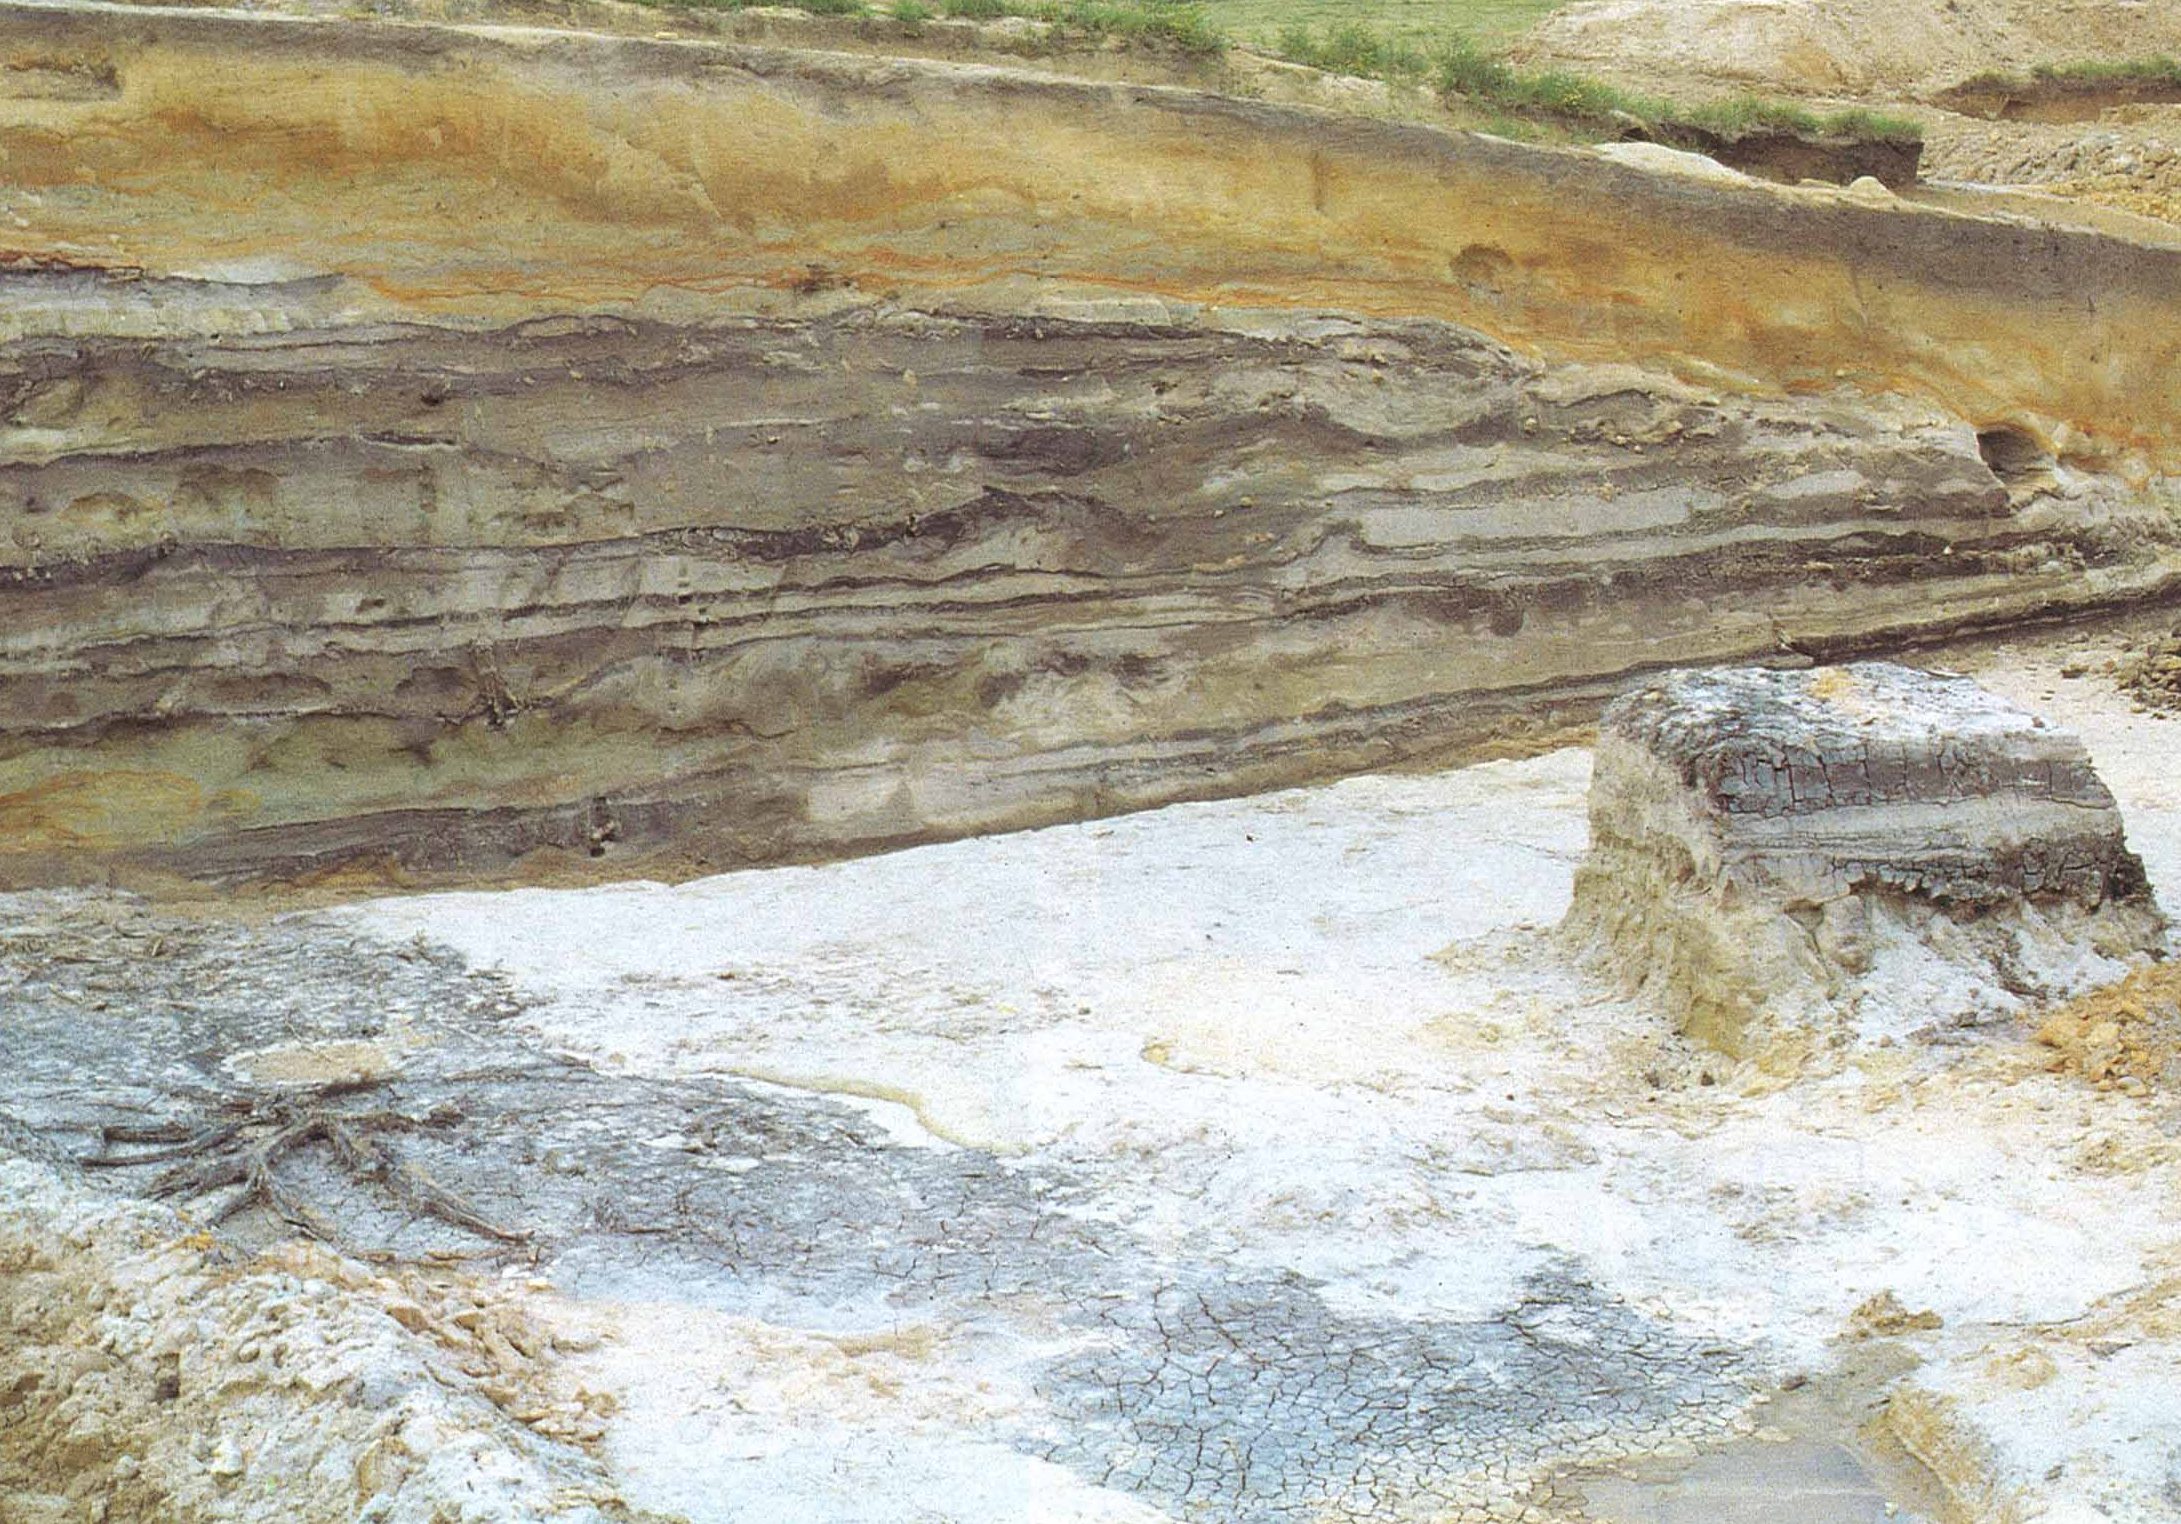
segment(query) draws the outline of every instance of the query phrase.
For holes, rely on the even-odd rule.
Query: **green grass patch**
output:
[[[2032,78],[2040,82],[2068,85],[2115,86],[2181,86],[2181,59],[2160,55],[2145,58],[2086,61],[2068,64],[2043,63],[2033,67]]]
[[[861,16],[870,14],[866,0],[635,0],[656,9],[685,9],[736,12],[761,4],[779,5],[821,16]]]
[[[1795,104],[1749,95],[1742,95],[1683,107],[1679,117],[1690,125],[1733,139],[1761,132],[1780,132],[1813,137],[1824,133],[1824,124],[1817,114]]]
[[[2027,75],[1987,70],[1970,77],[1956,88],[1962,92],[2030,95],[2111,89],[2152,88],[2181,90],[2181,60],[2164,54],[2149,57],[2036,64]]]
[[[941,13],[951,19],[984,20],[1018,17],[1045,23],[1059,30],[1097,37],[1117,37],[1172,46],[1193,54],[1218,54],[1229,42],[1196,5],[1173,0],[939,0]]]
[[[1864,138],[1898,142],[1921,142],[1924,136],[1924,125],[1915,119],[1857,106],[1819,117],[1820,132],[1836,136]]]
[[[1196,5],[1162,0],[1036,0],[1010,8],[1010,13],[1046,22],[1061,29],[1081,32],[1096,37],[1113,36],[1168,45],[1196,55],[1217,55],[1228,46],[1228,36],[1213,25]]]
[[[1282,33],[1295,27],[1320,37],[1343,27],[1356,27],[1428,58],[1439,39],[1458,32],[1502,44],[1563,4],[1561,0],[1199,0],[1212,22],[1240,41],[1275,48]]]
[[[1320,33],[1299,24],[1282,29],[1273,47],[1278,56],[1293,62],[1345,75],[1401,82],[1427,79],[1442,95],[1459,98],[1503,118],[1548,117],[1596,124],[1629,117],[1656,129],[1686,129],[1732,140],[1767,131],[1817,138],[1873,138],[1902,141],[1921,139],[1919,123],[1862,109],[1820,115],[1796,104],[1747,95],[1689,106],[1633,92],[1566,70],[1528,70],[1513,65],[1495,50],[1465,33],[1448,37],[1429,52],[1349,22]]]
[[[1922,126],[1913,120],[1858,108],[1822,115],[1797,104],[1750,95],[1688,105],[1631,91],[1565,70],[1528,70],[1517,67],[1473,37],[1458,35],[1443,42],[1434,55],[1432,77],[1440,92],[1507,113],[1556,116],[1594,123],[1629,117],[1656,129],[1688,128],[1732,140],[1767,131],[1800,136],[1913,141],[1922,139]]]
[[[1321,35],[1306,26],[1296,25],[1282,29],[1274,47],[1279,57],[1328,72],[1366,78],[1419,78],[1429,70],[1430,60],[1424,52],[1400,40],[1383,36],[1355,23],[1341,23]]]

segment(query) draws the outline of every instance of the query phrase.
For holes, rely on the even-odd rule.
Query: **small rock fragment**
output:
[[[1943,1326],[1943,1319],[1935,1312],[1928,1309],[1911,1311],[1892,1290],[1884,1290],[1870,1297],[1856,1307],[1849,1317],[1849,1333],[1859,1338],[1896,1336],[1904,1333],[1935,1330]]]

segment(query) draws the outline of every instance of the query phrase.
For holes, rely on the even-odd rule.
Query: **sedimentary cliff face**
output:
[[[2181,454],[2181,250],[1637,169],[1593,157],[1140,87],[1079,84],[968,67],[543,34],[20,8],[0,12],[0,239],[12,252],[0,337],[0,880],[503,870],[684,871],[1095,812],[1439,754],[1591,704],[1630,671],[1661,663],[1850,648],[2156,593],[2181,569],[2164,473]]]

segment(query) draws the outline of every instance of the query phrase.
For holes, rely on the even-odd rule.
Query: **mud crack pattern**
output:
[[[1148,1494],[1192,1517],[1268,1523],[1332,1518],[1457,1517],[1516,1499],[1541,1462],[1655,1448],[1717,1428],[1717,1414],[1744,1398],[1725,1352],[1695,1349],[1563,1269],[1530,1279],[1519,1303],[1498,1318],[1470,1323],[1343,1317],[1297,1277],[1235,1282],[1202,1278],[1111,1309],[1103,1320],[1110,1339],[1054,1367],[1042,1390],[1069,1423],[1069,1438],[1049,1453],[1106,1485]]]
[[[319,917],[226,927],[156,917],[127,901],[69,897],[17,902],[0,950],[12,1060],[0,1074],[0,1149],[85,1154],[106,1126],[188,1125],[248,1090],[235,1058],[287,1046],[387,1042],[401,1057],[373,1097],[405,1108],[456,1107],[460,1123],[405,1133],[388,1144],[490,1218],[531,1234],[523,1246],[491,1243],[343,1172],[329,1151],[300,1151],[283,1161],[284,1181],[360,1247],[407,1257],[451,1253],[525,1260],[572,1296],[612,1298],[669,1282],[687,1304],[819,1329],[849,1319],[934,1321],[991,1344],[1029,1351],[1033,1406],[1002,1421],[994,1439],[1188,1519],[1247,1524],[1354,1519],[1535,1518],[1528,1490],[1558,1467],[1697,1441],[1743,1420],[1758,1372],[1601,1293],[1570,1263],[1530,1277],[1502,1311],[1470,1322],[1348,1312],[1300,1274],[1239,1270],[1208,1249],[1164,1251],[1134,1234],[1118,1161],[998,1158],[972,1148],[910,1146],[856,1108],[809,1094],[708,1076],[649,1077],[611,1072],[544,1049],[520,1030],[521,992],[437,948],[379,943]],[[267,1213],[238,1214],[238,1250],[287,1231]],[[98,1170],[98,1184],[142,1194],[158,1170]]]

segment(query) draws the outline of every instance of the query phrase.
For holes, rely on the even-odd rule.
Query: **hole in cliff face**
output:
[[[1988,467],[2002,483],[2011,485],[2049,470],[2053,459],[2040,441],[2025,430],[2007,425],[1999,425],[1979,431],[1976,437],[1978,453]]]
[[[1515,270],[1514,259],[1504,250],[1491,245],[1472,244],[1464,247],[1450,263],[1450,273],[1455,281],[1475,294],[1497,295],[1506,289]]]

